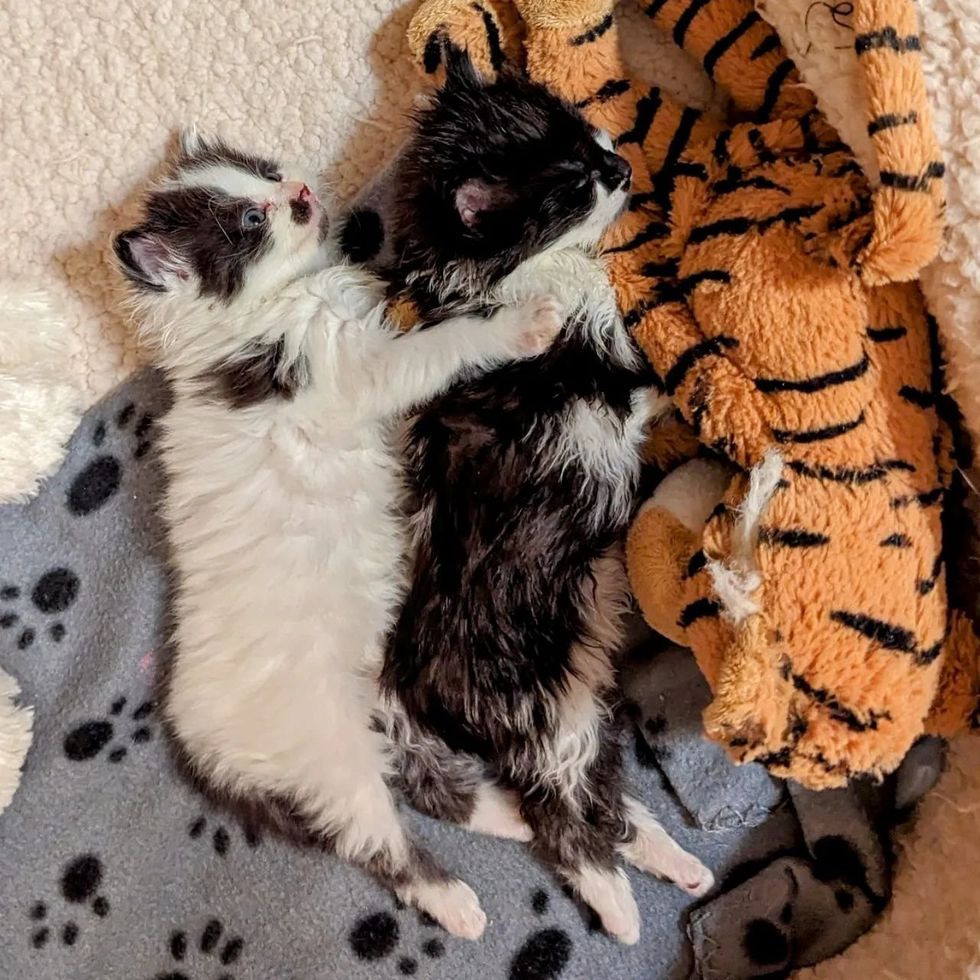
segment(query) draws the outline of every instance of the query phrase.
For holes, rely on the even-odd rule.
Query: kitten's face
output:
[[[574,108],[512,70],[504,70],[492,84],[480,80],[463,54],[447,52],[447,82],[430,107],[420,112],[416,132],[407,153],[407,192],[412,200],[426,239],[453,257],[506,262],[510,266],[553,245],[594,245],[627,201],[631,173],[628,164],[613,151],[609,138],[592,128]]]
[[[170,177],[148,194],[143,224],[118,236],[113,243],[117,257],[142,306],[178,301],[223,315],[222,311],[263,299],[287,283],[324,266],[325,213],[310,187],[310,179],[283,172],[276,163],[236,151],[217,141],[205,141],[191,134],[182,139],[181,151]]]

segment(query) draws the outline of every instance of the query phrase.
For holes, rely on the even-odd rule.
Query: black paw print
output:
[[[174,931],[169,938],[169,954],[173,963],[180,964],[180,969],[166,971],[156,974],[154,980],[192,980],[212,976],[214,968],[231,966],[239,960],[244,946],[244,940],[238,936],[228,938],[223,944],[224,926],[217,918],[208,921],[202,931],[196,946],[189,944],[186,931]],[[235,980],[231,972],[223,971],[217,975],[217,980]],[[193,966],[197,966],[194,973],[185,972]]]
[[[365,961],[374,961],[387,958],[395,952],[400,936],[399,922],[395,915],[382,910],[363,917],[354,924],[348,936],[349,944],[356,957]],[[428,958],[437,959],[445,953],[445,944],[442,938],[433,936],[421,941],[420,950]],[[405,976],[411,976],[417,973],[419,965],[416,957],[401,955],[397,962],[398,973]],[[419,923],[426,928],[437,928],[437,921],[424,912],[417,912]],[[402,913],[405,909],[404,904],[396,900],[396,910]]]
[[[570,960],[573,944],[566,932],[559,928],[554,927],[537,930],[530,934],[511,959],[509,980],[557,980]],[[536,889],[530,897],[530,906],[535,915],[542,916],[547,912],[551,900],[548,892],[543,889]]]
[[[31,618],[26,618],[21,606],[22,592],[20,587],[10,584],[0,587],[0,629],[16,631],[18,649],[25,650],[33,646],[40,630],[44,630],[53,642],[60,643],[67,633],[64,624],[56,617],[70,608],[78,597],[80,586],[79,577],[71,570],[64,567],[55,567],[42,574],[30,590],[30,602],[35,611],[55,621],[43,621],[39,624]]]
[[[118,720],[115,724],[108,718],[83,722],[69,731],[64,738],[63,747],[65,756],[72,761],[87,761],[96,758],[115,736]],[[154,733],[148,721],[155,707],[154,702],[148,700],[141,703],[130,715],[133,726],[129,737],[134,744],[145,744],[153,738]],[[107,754],[108,761],[115,763],[122,761],[129,752],[125,745],[116,745]],[[110,706],[110,716],[118,719],[122,715],[127,703],[126,697],[119,697]]]
[[[66,865],[60,879],[60,892],[65,902],[75,905],[89,905],[96,917],[103,918],[109,914],[109,901],[97,892],[104,876],[101,861],[94,854],[84,854],[75,858]],[[51,939],[53,926],[49,917],[49,905],[43,901],[36,901],[29,910],[29,917],[33,924],[31,935],[31,944],[36,950],[45,947]],[[74,920],[70,919],[61,923],[60,940],[64,946],[73,946],[80,934],[80,927]]]
[[[116,454],[102,453],[93,458],[74,478],[67,492],[67,510],[75,516],[84,516],[92,513],[104,506],[118,491],[122,477],[122,464]],[[148,413],[142,413],[137,421],[137,407],[130,401],[116,415],[114,422],[116,430],[128,433],[131,428],[136,444],[132,454],[135,459],[142,458],[151,448],[151,431],[155,419]],[[92,429],[91,444],[98,449],[104,445],[108,433],[107,422],[98,419]]]
[[[213,849],[217,854],[223,857],[227,855],[232,841],[232,832],[223,824],[217,823],[211,835],[211,841]],[[203,838],[208,828],[208,821],[206,816],[201,814],[188,825],[188,836],[195,840]],[[260,834],[252,827],[246,826],[240,829],[242,837],[246,845],[250,848],[257,848],[261,842]]]

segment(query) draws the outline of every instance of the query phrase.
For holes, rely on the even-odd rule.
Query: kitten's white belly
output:
[[[243,770],[265,782],[278,776],[278,766],[306,742],[317,741],[321,752],[339,752],[346,730],[365,726],[375,699],[381,640],[402,592],[402,532],[392,513],[398,475],[379,430],[345,428],[341,437],[311,425],[304,436],[295,425],[280,425],[267,436],[249,429],[248,414],[208,410],[207,419],[194,407],[178,404],[166,421],[167,464],[172,476],[165,507],[181,588],[176,613],[177,652],[166,709],[185,745],[217,775],[232,781]]]

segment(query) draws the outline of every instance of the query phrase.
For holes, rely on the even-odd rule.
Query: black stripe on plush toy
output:
[[[665,391],[668,396],[672,396],[677,390],[693,367],[700,361],[708,357],[721,355],[723,350],[736,347],[739,343],[736,339],[725,336],[720,336],[698,342],[682,352],[664,378]]]
[[[860,732],[871,730],[877,730],[879,721],[891,721],[891,714],[886,710],[865,709],[866,720],[862,719],[856,710],[845,705],[829,690],[811,685],[803,676],[794,673],[791,678],[795,689],[828,710],[834,719],[841,722],[853,731]]]
[[[909,495],[905,495],[894,498],[891,502],[892,509],[899,509],[916,504],[922,507],[928,507],[933,506],[941,502],[945,493],[945,488],[940,486],[927,491]]]
[[[692,22],[696,16],[711,0],[692,0],[688,6],[680,16],[674,25],[673,34],[673,39],[676,45],[682,48],[686,34]]]
[[[821,204],[815,205],[785,208],[775,214],[763,219],[759,219],[756,223],[761,233],[778,223],[794,225],[805,219],[816,215],[825,206]]]
[[[647,95],[638,100],[636,108],[636,115],[633,127],[619,136],[616,141],[617,146],[632,144],[642,144],[645,140],[662,102],[662,95],[659,87],[653,86]]]
[[[758,44],[756,48],[750,53],[750,60],[757,60],[769,53],[777,50],[781,47],[781,42],[777,34],[772,32]]]
[[[918,114],[915,110],[904,114],[888,113],[881,114],[870,121],[867,128],[869,136],[873,136],[880,132],[890,129],[918,123],[919,119]]]
[[[856,429],[865,422],[865,413],[862,411],[857,418],[850,421],[819,429],[801,430],[789,430],[773,429],[774,439],[782,443],[807,444],[834,439],[846,434]]]
[[[633,238],[623,244],[606,249],[606,254],[621,253],[632,251],[652,241],[665,239],[670,236],[670,227],[662,222],[652,222]]]
[[[792,61],[785,58],[772,72],[767,83],[763,101],[756,114],[756,121],[763,122],[768,120],[778,100],[782,86],[790,74],[794,71],[795,67]]]
[[[631,84],[628,79],[611,79],[606,82],[592,95],[575,103],[576,107],[581,109],[596,104],[601,104],[629,91]]]
[[[830,613],[831,619],[865,636],[885,649],[914,655],[913,659],[917,666],[928,666],[939,656],[943,646],[943,640],[926,648],[919,648],[911,631],[903,627],[859,613],[853,613],[837,610]]]
[[[882,480],[891,472],[897,470],[912,472],[916,469],[914,465],[904,460],[887,460],[868,467],[853,467],[831,468],[820,465],[814,466],[801,461],[792,461],[787,465],[799,475],[809,478],[861,485]]]
[[[776,156],[766,144],[760,130],[753,128],[748,132],[747,137],[751,146],[755,151],[761,164],[767,164],[776,161]]]
[[[580,46],[594,41],[605,34],[612,28],[614,21],[612,13],[609,13],[603,20],[582,34],[572,38],[570,42],[571,46]]]
[[[769,393],[787,391],[810,394],[859,379],[866,374],[870,366],[870,359],[866,353],[858,362],[845,368],[808,378],[800,379],[757,378],[754,383],[758,390]]]
[[[855,39],[855,49],[858,56],[873,50],[886,48],[898,53],[917,52],[921,50],[920,38],[916,35],[912,35],[905,37],[900,37],[894,27],[885,27],[885,28],[860,35]]]
[[[936,403],[936,398],[933,392],[916,388],[908,385],[903,385],[899,391],[899,395],[906,401],[922,409],[929,409],[935,407]]]
[[[945,176],[945,164],[939,161],[933,161],[928,164],[922,174],[918,175],[909,174],[886,170],[880,172],[880,181],[882,186],[908,191],[919,192],[928,190],[932,179],[938,179]]]
[[[792,193],[790,189],[767,178],[760,176],[749,178],[743,178],[737,168],[730,168],[730,173],[735,170],[737,175],[731,175],[715,183],[712,189],[716,195],[723,195],[746,189],[767,190],[774,190],[790,197]]]
[[[877,328],[867,327],[866,334],[869,340],[876,343],[883,343],[897,340],[906,336],[908,329],[904,326],[896,326],[892,327],[887,327]]]
[[[714,71],[718,61],[750,30],[752,26],[761,21],[761,16],[753,9],[733,28],[715,42],[706,54],[703,60],[703,67],[709,77],[714,78]]]
[[[491,65],[494,71],[499,71],[505,61],[505,57],[497,24],[493,15],[484,7],[478,3],[474,5],[474,9],[481,13],[484,25]]]
[[[720,604],[716,601],[706,598],[701,598],[687,605],[682,611],[678,620],[678,625],[682,628],[686,628],[701,619],[716,617],[720,614]]]
[[[807,548],[818,547],[828,544],[830,540],[828,536],[819,533],[798,529],[789,529],[762,527],[759,531],[759,538],[760,542],[774,546],[794,548]]]

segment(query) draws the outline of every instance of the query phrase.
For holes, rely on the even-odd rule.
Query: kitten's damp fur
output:
[[[554,300],[539,298],[486,319],[456,318],[435,331],[400,336],[384,322],[382,281],[334,260],[326,234],[327,220],[308,179],[290,180],[278,165],[193,136],[186,138],[169,177],[149,192],[141,225],[117,237],[114,247],[141,327],[173,387],[173,406],[162,422],[161,452],[168,478],[162,506],[174,569],[171,645],[162,709],[169,729],[192,774],[217,797],[263,806],[274,824],[287,825],[370,871],[455,934],[476,939],[487,920],[472,889],[449,874],[405,831],[389,789],[390,741],[375,725],[383,641],[404,591],[405,529],[396,515],[400,485],[390,439],[391,421],[446,389],[452,381],[545,349],[562,325]],[[402,738],[407,788],[423,787],[423,805],[452,793],[453,765],[444,746]],[[468,784],[454,815],[471,828],[526,838],[526,831],[501,789]]]
[[[615,681],[612,655],[621,640],[620,619],[627,591],[620,545],[636,499],[645,424],[665,405],[655,392],[625,329],[601,266],[589,253],[627,200],[629,168],[575,110],[508,68],[490,84],[480,79],[461,53],[449,48],[446,85],[425,110],[397,168],[398,208],[393,221],[396,289],[407,289],[429,323],[461,310],[509,305],[543,288],[555,291],[568,313],[563,335],[544,355],[460,383],[415,414],[405,442],[415,552],[410,589],[386,653],[384,690],[402,705],[412,725],[488,766],[502,785],[516,791],[537,851],[598,913],[607,931],[629,944],[639,937],[639,915],[626,878],[616,865],[617,854],[700,895],[713,883],[709,871],[674,843],[640,804],[623,796],[618,734],[612,720]]]

